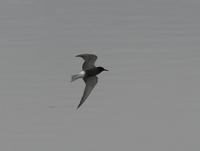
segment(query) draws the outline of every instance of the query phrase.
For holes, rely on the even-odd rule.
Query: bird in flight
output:
[[[104,71],[109,71],[100,66],[98,67],[95,66],[95,62],[97,58],[97,56],[93,54],[81,54],[76,56],[76,57],[80,57],[84,59],[84,62],[82,66],[82,71],[80,73],[73,75],[72,74],[71,81],[72,82],[80,78],[82,78],[84,81],[86,85],[85,88],[83,95],[79,104],[77,107],[77,109],[83,104],[93,89],[97,83],[98,81],[98,77],[95,75],[97,75]]]

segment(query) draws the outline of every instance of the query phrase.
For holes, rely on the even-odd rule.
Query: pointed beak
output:
[[[108,71],[110,70],[104,69],[104,71]]]

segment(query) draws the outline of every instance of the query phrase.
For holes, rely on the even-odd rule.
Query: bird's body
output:
[[[95,68],[91,68],[87,70],[85,70],[85,76],[88,77],[95,76],[99,74],[103,71],[105,71],[100,67],[93,67]]]
[[[76,57],[80,57],[84,59],[85,61],[82,66],[82,70],[81,72],[77,74],[72,76],[72,78],[71,82],[76,80],[80,78],[84,78],[83,79],[86,85],[83,95],[79,104],[77,108],[77,109],[82,105],[89,95],[97,83],[98,81],[98,77],[96,75],[100,74],[103,71],[109,71],[101,67],[97,67],[95,66],[95,62],[97,58],[97,56],[92,54],[81,54],[76,56]]]

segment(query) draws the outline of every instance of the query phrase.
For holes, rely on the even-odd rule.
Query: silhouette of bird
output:
[[[98,67],[95,66],[95,62],[97,58],[97,56],[93,54],[81,54],[76,56],[76,57],[80,57],[84,59],[84,62],[82,66],[82,71],[80,73],[73,75],[72,74],[71,81],[72,82],[80,78],[82,78],[84,81],[86,85],[85,88],[83,95],[79,104],[77,107],[77,109],[83,104],[93,89],[97,83],[98,81],[98,77],[95,75],[97,75],[104,71],[109,71],[100,66]]]

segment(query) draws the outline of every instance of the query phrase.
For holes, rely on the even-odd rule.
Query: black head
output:
[[[101,67],[97,67],[100,72],[104,71],[108,71],[109,70],[105,69],[104,68],[100,66]]]

